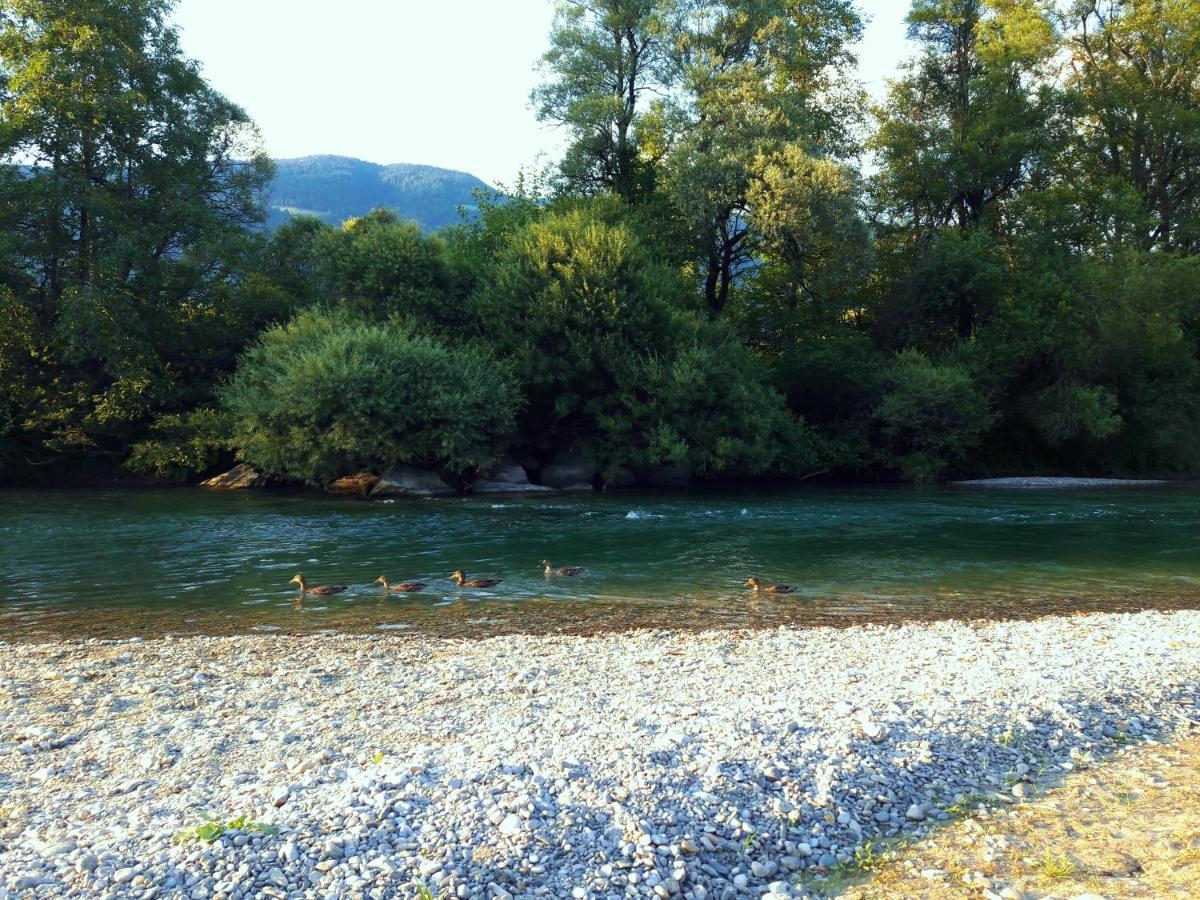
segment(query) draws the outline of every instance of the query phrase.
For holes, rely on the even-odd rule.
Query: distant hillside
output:
[[[312,214],[332,224],[339,224],[347,218],[362,215],[377,207],[391,208],[405,218],[414,220],[430,231],[459,222],[458,207],[474,208],[473,190],[488,187],[483,181],[467,173],[430,166],[407,164],[381,165],[346,157],[323,155],[276,161],[277,174],[269,193],[269,225],[273,227],[286,220],[289,215]]]

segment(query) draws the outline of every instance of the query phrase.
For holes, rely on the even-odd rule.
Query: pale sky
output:
[[[527,100],[537,81],[536,61],[546,47],[553,9],[551,0],[279,0],[180,0],[175,17],[185,53],[202,63],[209,82],[248,111],[261,130],[268,153],[277,158],[330,153],[384,163],[423,163],[470,172],[486,181],[512,183],[520,167],[535,165],[539,152],[555,159],[563,142],[560,131],[538,124]],[[870,19],[860,48],[861,76],[876,95],[908,51],[903,32],[908,0],[859,0],[859,7]]]

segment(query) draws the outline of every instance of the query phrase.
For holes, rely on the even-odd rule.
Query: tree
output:
[[[915,0],[908,18],[909,36],[924,47],[905,77],[892,82],[887,103],[875,111],[878,127],[869,144],[878,154],[881,169],[874,185],[881,208],[914,240],[930,240],[949,225],[966,232],[990,216],[994,223],[1000,221],[1000,206],[1034,178],[1049,149],[1048,121],[1054,111],[1055,97],[1047,82],[1048,69],[1058,45],[1052,24],[1035,0]]]
[[[869,142],[881,165],[872,187],[883,225],[879,246],[883,297],[876,327],[893,347],[914,340],[927,348],[972,337],[984,315],[995,308],[997,284],[1003,279],[996,243],[1020,229],[1018,203],[1033,186],[1045,186],[1058,139],[1054,123],[1060,103],[1049,79],[1058,44],[1053,25],[1037,0],[915,0],[908,18],[910,37],[924,47],[904,77],[892,82],[887,102],[874,112],[879,126]]]
[[[688,0],[675,20],[676,65],[679,73],[679,137],[664,159],[666,187],[691,231],[696,248],[705,305],[711,317],[722,316],[737,278],[745,272],[753,259],[753,211],[749,198],[756,160],[779,152],[790,143],[817,157],[846,157],[854,151],[853,129],[863,97],[847,74],[855,61],[850,48],[861,32],[861,22],[848,0]]]
[[[35,316],[38,345],[52,348],[39,358],[36,383],[26,395],[21,428],[29,437],[30,455],[81,454],[119,458],[130,437],[156,413],[193,400],[197,376],[206,384],[213,368],[230,363],[256,314],[245,306],[237,282],[254,244],[246,230],[264,219],[259,195],[272,170],[246,114],[204,82],[197,65],[181,56],[176,32],[167,22],[174,0],[0,0],[0,223],[6,236],[0,247],[14,296]]]
[[[641,156],[640,123],[647,111],[648,95],[663,87],[666,59],[659,0],[559,0],[550,37],[551,47],[541,60],[549,78],[533,92],[532,99],[540,119],[564,126],[572,138],[560,168],[567,191],[590,193],[608,189],[633,202],[647,194],[652,187],[652,171]]]
[[[755,248],[762,267],[778,266],[782,275],[775,287],[774,307],[786,313],[774,329],[776,343],[798,337],[797,330],[811,331],[843,321],[870,270],[870,235],[860,212],[860,180],[849,166],[829,158],[813,157],[798,144],[788,144],[776,153],[760,155],[755,161],[747,197],[757,234]]]
[[[546,449],[594,448],[601,439],[599,420],[622,386],[622,378],[661,345],[671,328],[673,310],[686,304],[687,288],[677,274],[649,259],[626,226],[610,224],[587,207],[548,214],[513,233],[482,282],[480,295],[476,300],[482,334],[495,346],[500,357],[512,360],[527,401],[522,420],[525,440]]]
[[[1200,251],[1200,82],[1195,73],[1200,54],[1200,7],[1191,0],[1076,0],[1066,14],[1070,68],[1067,83],[1074,105],[1074,139],[1063,176],[1102,238],[1142,249]]]

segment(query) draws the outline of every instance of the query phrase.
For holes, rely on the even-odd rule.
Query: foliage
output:
[[[378,210],[365,217],[347,220],[323,247],[328,254],[337,296],[373,318],[401,317],[429,328],[455,324],[454,307],[463,305],[453,299],[461,283],[448,258],[445,244],[440,238],[427,236],[413,223],[401,221],[392,213]]]
[[[650,261],[628,229],[580,209],[546,215],[514,232],[493,263],[475,301],[482,334],[492,341],[501,357],[511,360],[526,401],[520,427],[526,442],[548,448],[602,443],[600,420],[605,407],[617,397],[629,375],[667,339],[672,325],[672,309],[686,303],[687,287],[678,275]]]
[[[808,474],[930,481],[953,474],[1024,471],[1195,475],[1200,460],[1200,96],[1193,70],[1200,51],[1200,10],[1188,0],[913,0],[907,22],[916,51],[870,116],[853,71],[862,24],[850,0],[575,0],[559,2],[533,106],[569,137],[563,159],[496,192],[463,174],[321,156],[284,162],[275,181],[247,115],[205,82],[169,24],[173,0],[0,0],[0,479],[125,466],[175,480],[242,458],[276,474],[317,482],[406,461],[464,475],[509,450],[547,459],[567,450],[589,454],[610,474],[672,463],[707,479]],[[858,154],[874,152],[868,178]],[[265,200],[278,214],[264,230]]]
[[[171,0],[59,2],[52,0],[5,0],[0,5],[0,269],[18,307],[30,348],[39,350],[35,370],[23,384],[3,386],[18,401],[24,456],[29,463],[86,458],[120,458],[131,439],[156,413],[178,411],[203,398],[210,372],[232,362],[236,348],[264,322],[246,303],[234,274],[244,270],[254,244],[249,229],[263,219],[258,194],[270,175],[270,164],[258,149],[257,135],[244,112],[205,83],[196,64],[182,57],[175,29],[168,24]]]
[[[344,473],[364,470],[381,471],[396,463],[440,466],[453,470],[466,470],[490,464],[512,427],[517,400],[517,389],[501,365],[476,348],[467,346],[451,349],[402,327],[365,322],[346,315],[311,310],[300,314],[290,325],[268,329],[244,355],[235,375],[220,394],[232,422],[232,440],[241,457],[262,470],[319,485]]]
[[[1054,113],[1056,94],[1040,81],[1058,48],[1054,29],[1037,0],[915,0],[908,17],[909,34],[923,49],[904,77],[892,82],[887,103],[876,110],[877,129],[870,142],[883,164],[876,181],[877,201],[913,234],[922,238],[950,225],[965,230],[998,218],[1000,208],[1034,178],[1051,144],[1047,122]]]
[[[636,467],[658,464],[676,464],[702,477],[716,477],[730,473],[746,476],[770,474],[795,475],[813,471],[822,461],[820,442],[787,408],[781,396],[772,388],[750,352],[726,328],[694,324],[691,341],[678,349],[673,359],[654,356],[647,361],[635,382],[636,389],[622,393],[616,415],[610,414],[604,419],[612,459],[623,447],[627,463]]]
[[[994,419],[986,400],[976,388],[966,370],[949,364],[937,365],[916,350],[906,350],[897,356],[890,377],[889,388],[875,414],[880,423],[885,447],[905,477],[917,482],[936,481],[949,469],[963,464]]]
[[[651,190],[650,171],[643,158],[639,127],[646,113],[647,95],[665,85],[668,63],[665,29],[659,0],[562,0],[557,3],[549,49],[541,60],[547,79],[533,92],[532,100],[540,119],[564,126],[572,138],[559,168],[567,190],[610,190],[627,200],[635,200]]]
[[[1095,230],[1095,236],[1140,249],[1180,250],[1195,254],[1200,248],[1200,195],[1195,176],[1200,169],[1200,84],[1194,74],[1200,54],[1200,9],[1190,0],[1072,0],[1063,16],[1070,31],[1066,44],[1071,66],[1068,79],[1076,138],[1065,166],[1071,190],[1078,199],[1083,217]]]
[[[132,470],[154,474],[162,479],[182,481],[194,474],[212,470],[229,455],[230,446],[229,419],[218,409],[204,405],[186,413],[161,415],[150,425],[148,437],[131,445],[127,464]]]
[[[178,831],[174,836],[175,843],[186,843],[197,841],[212,843],[228,832],[256,833],[266,835],[276,835],[279,829],[275,826],[258,823],[243,815],[225,822],[209,816],[199,825]]]
[[[854,152],[853,128],[864,98],[847,74],[855,62],[850,47],[863,25],[847,0],[814,0],[801,4],[770,0],[761,3],[683,2],[674,18],[677,101],[672,112],[659,115],[673,141],[661,136],[658,143],[670,146],[663,156],[663,185],[690,231],[707,310],[712,317],[721,317],[739,280],[753,267],[756,210],[749,197],[757,166],[790,143],[816,156],[844,157]]]

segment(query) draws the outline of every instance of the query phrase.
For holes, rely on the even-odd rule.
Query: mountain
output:
[[[348,218],[362,215],[378,207],[393,209],[404,218],[413,220],[429,231],[460,222],[458,207],[475,208],[474,189],[490,189],[483,181],[467,173],[425,165],[405,164],[381,165],[347,157],[321,155],[276,161],[277,172],[268,197],[269,226],[274,227],[286,220],[289,215],[310,214],[336,225]]]

